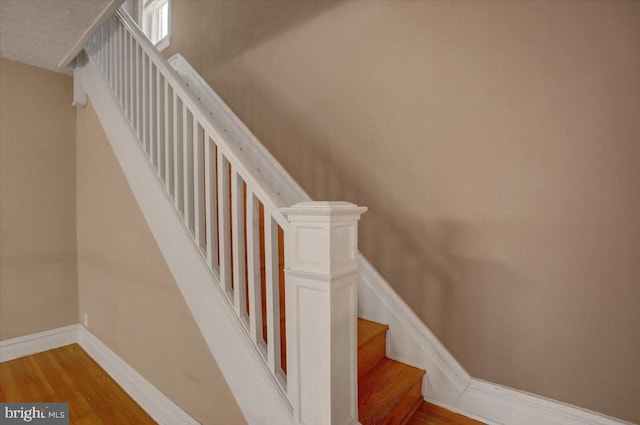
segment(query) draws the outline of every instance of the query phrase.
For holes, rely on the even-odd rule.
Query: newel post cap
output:
[[[280,211],[290,220],[300,217],[308,216],[325,217],[341,217],[350,216],[356,219],[365,212],[367,211],[367,207],[359,206],[349,202],[339,201],[307,201],[295,204],[291,207],[281,208]]]

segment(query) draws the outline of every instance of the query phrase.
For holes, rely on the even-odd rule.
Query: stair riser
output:
[[[365,344],[359,347],[358,352],[358,378],[360,378],[368,373],[386,357],[386,332],[382,332],[370,340]]]

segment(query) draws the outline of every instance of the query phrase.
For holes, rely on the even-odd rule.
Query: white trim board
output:
[[[387,357],[428,371],[423,380],[422,392],[424,396],[444,404],[453,405],[465,390],[471,381],[471,377],[406,303],[372,265],[368,262],[364,256],[360,255],[359,263],[361,268],[358,298],[358,311],[359,317],[376,322],[388,324],[387,341]]]
[[[452,406],[442,405],[444,407],[480,420],[489,424],[512,425],[634,425],[628,422],[560,402],[477,379],[473,379],[469,385],[456,403]],[[440,404],[436,400],[426,400],[435,404]]]
[[[0,341],[0,361],[5,362],[29,355],[43,352],[71,344],[78,343],[85,352],[121,386],[128,395],[157,422],[162,425],[195,425],[199,423],[167,397],[83,326],[77,324],[67,326],[7,340]]]
[[[98,363],[124,390],[130,396],[157,422],[162,425],[172,425],[176,424],[195,425],[199,423],[160,391],[88,330],[81,325],[77,325],[77,341],[84,351]]]
[[[77,325],[66,326],[15,338],[0,341],[0,362],[4,362],[37,353],[72,344],[77,341]]]

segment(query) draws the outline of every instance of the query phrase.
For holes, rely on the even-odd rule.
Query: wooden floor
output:
[[[464,416],[432,404],[424,402],[407,423],[407,425],[481,425],[482,423]]]
[[[68,346],[25,357],[0,364],[0,402],[69,402],[70,424],[79,425],[97,424],[142,425],[155,423],[94,360],[89,357],[76,343]],[[424,402],[409,420],[406,425],[477,425],[481,423],[437,406]]]
[[[80,425],[95,424],[156,424],[142,408],[92,359],[76,344],[6,362],[0,364],[0,402],[69,402],[69,410],[70,424]]]

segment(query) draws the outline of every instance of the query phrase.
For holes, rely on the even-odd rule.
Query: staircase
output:
[[[424,371],[387,358],[386,354],[386,334],[388,326],[365,320],[358,319],[358,401],[359,419],[362,425],[393,425],[406,424],[423,402],[421,388]]]
[[[101,27],[84,48],[90,61],[84,64],[77,60],[75,74],[83,82],[142,211],[208,345],[249,423],[263,424],[368,425],[407,424],[423,403],[423,379],[425,371],[387,358],[386,334],[388,326],[358,318],[358,282],[362,261],[357,250],[357,222],[366,209],[344,202],[313,202],[215,94],[197,96],[194,85],[207,85],[173,67],[156,51],[126,13],[120,11]]]

